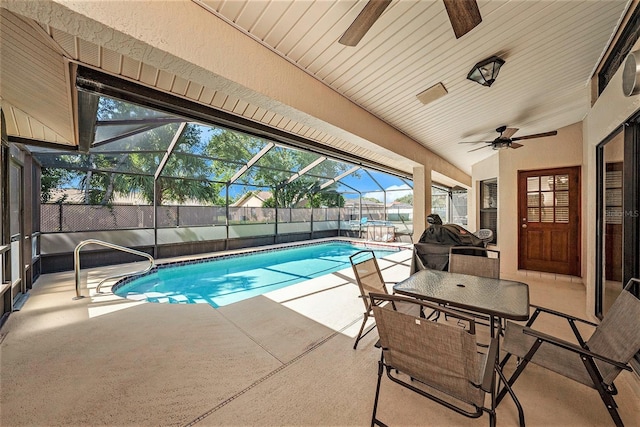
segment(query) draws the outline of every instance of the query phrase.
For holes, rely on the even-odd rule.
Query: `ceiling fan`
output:
[[[466,141],[460,143],[474,143],[472,144],[482,143],[491,144],[468,151],[469,152],[476,151],[490,146],[495,150],[507,148],[512,148],[514,149],[522,147],[524,145],[514,142],[515,141],[530,139],[553,136],[557,135],[557,131],[553,131],[529,135],[519,137],[511,138],[518,130],[517,128],[508,128],[504,126],[496,128],[496,132],[501,133],[498,137],[492,141]]]
[[[481,23],[482,19],[480,13],[476,0],[443,0],[448,16],[457,39],[461,37]],[[356,46],[366,33],[376,21],[391,2],[391,0],[369,0],[360,13],[339,40],[339,43],[348,46]]]

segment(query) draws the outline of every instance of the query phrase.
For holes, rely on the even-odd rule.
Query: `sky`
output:
[[[352,187],[361,189],[363,197],[376,199],[384,203],[384,194],[381,190],[377,190],[381,187],[387,191],[387,204],[392,202],[397,199],[413,192],[412,188],[399,178],[393,175],[375,171],[369,171],[369,174],[360,172],[357,177],[353,175],[344,178],[342,182]],[[351,198],[358,197],[358,194],[348,194],[344,198]]]
[[[399,185],[392,185],[384,189],[387,191],[387,204],[392,202],[399,198],[409,195],[413,195],[413,189],[409,187],[405,184]],[[363,197],[374,198],[382,202],[384,197],[384,193],[380,192],[370,192],[363,194]]]

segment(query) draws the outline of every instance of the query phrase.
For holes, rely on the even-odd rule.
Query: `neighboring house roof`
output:
[[[362,200],[362,206],[369,206],[384,207],[383,203],[378,201]],[[345,203],[345,207],[355,207],[360,206],[360,203],[357,201],[349,201]]]
[[[260,207],[268,199],[272,197],[272,193],[267,191],[259,191],[261,192],[254,193],[250,192],[243,195],[243,196],[229,206],[239,207],[246,206]]]

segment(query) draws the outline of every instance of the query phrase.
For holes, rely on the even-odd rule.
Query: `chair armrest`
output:
[[[498,345],[498,338],[492,338],[489,347],[486,359],[485,360],[485,365],[483,370],[483,374],[481,386],[480,386],[482,390],[488,393],[491,392],[493,382],[494,378],[494,371],[497,367],[497,359],[499,346]]]
[[[393,303],[398,302],[408,303],[420,306],[422,311],[425,308],[437,311],[463,321],[469,322],[469,333],[475,333],[475,319],[471,316],[453,310],[447,307],[437,305],[434,303],[410,297],[394,294],[386,294],[370,293],[369,297],[371,301],[371,306],[375,308],[377,300],[388,301]]]
[[[534,337],[540,340],[578,354],[582,356],[591,357],[625,370],[631,371],[631,368],[626,364],[592,352],[572,343],[538,331],[525,327],[523,329],[523,333]]]
[[[568,320],[578,321],[582,323],[590,325],[595,327],[598,326],[596,323],[591,322],[584,319],[579,318],[557,311],[544,307],[535,305],[530,303],[530,307],[533,307],[537,311],[545,312],[546,313],[567,319]]]

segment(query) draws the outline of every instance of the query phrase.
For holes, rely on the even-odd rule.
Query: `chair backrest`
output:
[[[498,279],[500,275],[500,255],[499,251],[485,248],[456,246],[449,249],[449,272],[465,274]]]
[[[424,307],[447,311],[447,314],[470,322],[470,329],[465,329],[452,325],[434,322],[398,311],[392,310],[393,304],[379,304],[385,300],[405,303],[416,303],[416,299],[408,299],[392,295],[388,296],[372,296],[373,310],[386,363],[414,379],[464,402],[481,407],[484,402],[484,391],[480,386],[483,381],[483,370],[486,362],[478,352],[473,319],[448,310],[442,307],[423,302],[418,303]]]
[[[369,310],[369,293],[381,293],[388,294],[383,278],[373,251],[369,250],[363,250],[351,255],[350,258],[356,281],[359,287],[361,295],[363,298],[366,310]]]
[[[640,284],[640,279],[631,279],[609,309],[603,319],[587,342],[588,348],[593,352],[623,363],[628,363],[634,355],[640,351],[640,301],[630,290],[634,283]],[[595,361],[606,384],[611,384],[617,376],[621,370],[613,365]]]

